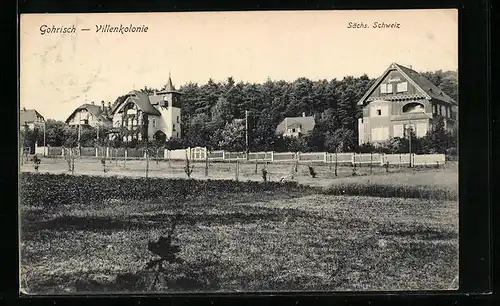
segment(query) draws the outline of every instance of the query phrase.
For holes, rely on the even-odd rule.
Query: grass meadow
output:
[[[201,192],[197,184],[202,180],[196,180],[188,197],[168,196],[169,189],[176,185],[168,178],[158,179],[156,186],[163,186],[165,196],[136,199],[125,193],[93,200],[63,196],[76,188],[90,194],[95,188],[84,175],[58,175],[56,162],[49,170],[47,164],[40,165],[40,172],[21,182],[21,287],[25,294],[55,294],[177,292],[306,291],[448,290],[458,288],[458,236],[457,169],[453,165],[444,169],[426,170],[376,169],[380,172],[350,177],[348,167],[332,178],[329,167],[318,168],[318,180],[327,182],[306,184],[313,178],[307,178],[305,170],[300,168],[295,178],[300,184],[282,188],[277,184],[261,188],[226,187],[217,189],[217,182],[212,182],[211,192]],[[155,272],[145,269],[146,262],[155,256],[147,249],[148,241],[156,240],[170,228],[172,217],[177,214],[181,216],[174,235],[183,262],[167,265],[158,282],[153,287]],[[45,188],[36,184],[52,181],[51,190],[61,196],[57,201],[32,200]],[[221,170],[212,172],[212,178],[228,176],[232,165],[217,165]],[[247,184],[245,174],[253,175],[249,164],[242,172],[239,184]],[[277,165],[268,165],[271,174],[288,173]],[[122,178],[118,184],[127,184],[135,178]],[[143,188],[136,181],[133,188]],[[59,189],[58,181],[66,183]],[[160,162],[159,167],[170,167]]]

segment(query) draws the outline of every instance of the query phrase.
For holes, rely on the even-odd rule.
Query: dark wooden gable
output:
[[[421,93],[413,84],[408,78],[395,69],[392,69],[383,77],[381,81],[372,93],[368,96],[367,101],[375,100],[381,98],[382,99],[395,96],[420,94]],[[402,82],[406,82],[406,91],[402,92],[398,92],[397,88],[397,84]],[[386,86],[390,89],[383,93],[382,87]]]

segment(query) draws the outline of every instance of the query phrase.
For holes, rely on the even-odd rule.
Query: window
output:
[[[393,87],[392,83],[388,83],[390,84],[387,84],[387,93],[392,93],[393,91]]]
[[[443,105],[441,105],[441,115],[445,116],[446,111],[446,107]]]
[[[292,128],[292,133],[295,133],[296,131],[295,127],[293,130]]]
[[[393,128],[393,136],[396,137],[403,137],[403,125],[401,124],[397,124],[399,125],[394,125]]]
[[[156,119],[153,118],[152,121],[152,126],[155,127],[156,127]]]
[[[388,139],[389,137],[389,129],[386,127],[380,127],[376,128],[373,128],[372,131],[371,135],[372,141],[383,141]]]
[[[380,93],[387,93],[387,84],[381,84],[380,87]]]
[[[376,103],[370,106],[370,117],[388,116],[389,112],[389,105],[385,103]]]
[[[433,104],[433,114],[437,114],[437,105],[435,104]]]
[[[176,131],[175,126],[177,125],[173,124],[173,128],[172,131]]]
[[[402,82],[397,84],[397,90],[398,94],[400,92],[406,92],[407,90],[407,82]]]
[[[176,119],[177,123],[179,123],[179,117],[178,115]]]
[[[426,135],[427,131],[427,124],[425,123],[418,123],[416,127],[416,136],[419,137],[424,137]]]

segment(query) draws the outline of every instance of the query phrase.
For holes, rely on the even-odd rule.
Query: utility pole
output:
[[[246,148],[246,156],[247,162],[249,159],[249,149],[248,126],[248,110],[245,110],[245,130]]]
[[[80,154],[81,150],[81,121],[79,121],[78,128],[78,151]]]
[[[43,142],[44,150],[43,155],[45,158],[46,154],[46,123],[44,119],[43,121]]]
[[[408,120],[409,122],[408,130],[409,142],[409,165],[410,169],[412,165],[411,161],[412,147],[412,141],[411,143],[412,138],[412,134],[411,121],[410,116]]]

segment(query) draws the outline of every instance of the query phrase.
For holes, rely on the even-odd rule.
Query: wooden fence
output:
[[[166,160],[184,160],[187,158],[193,161],[206,161],[204,160],[225,162],[236,161],[283,163],[295,163],[312,164],[316,163],[360,166],[371,165],[386,166],[384,165],[395,166],[412,165],[418,166],[423,165],[441,165],[445,163],[446,159],[444,154],[408,154],[354,153],[341,152],[343,153],[315,152],[302,153],[300,152],[250,152],[247,159],[247,152],[230,152],[221,150],[209,151],[205,148],[200,147],[174,150],[160,150],[151,153],[150,158],[158,158]],[[98,147],[83,147],[76,150],[75,155],[81,157],[89,157],[118,159],[122,158],[137,159],[142,159],[146,158],[146,151],[141,149]],[[64,156],[69,152],[67,149],[59,147],[36,147],[34,153],[51,157]]]

